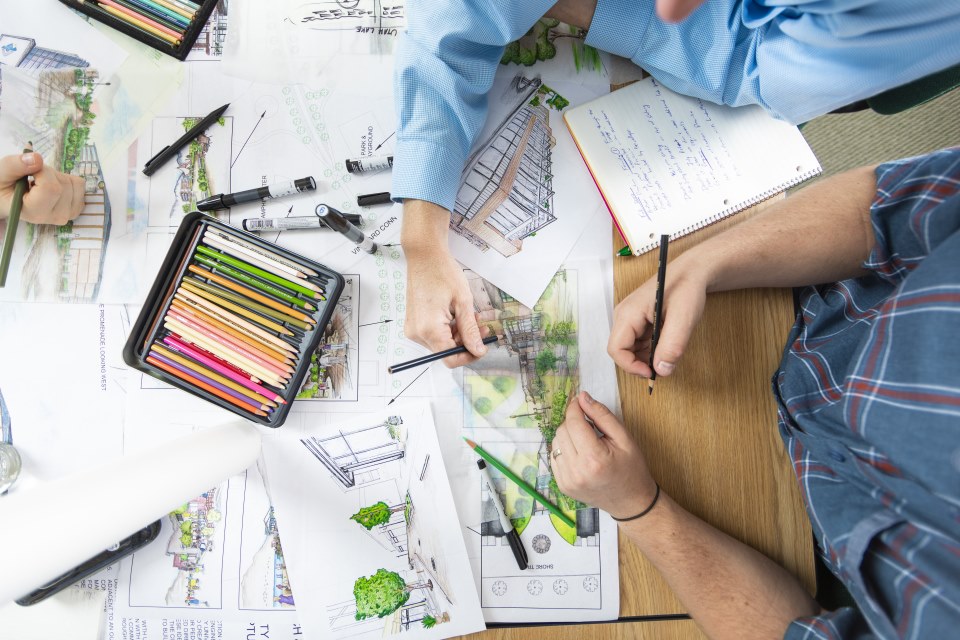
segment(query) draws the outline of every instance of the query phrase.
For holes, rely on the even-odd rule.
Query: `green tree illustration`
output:
[[[430,629],[436,625],[437,621],[434,617],[428,614],[421,620],[423,628]]]
[[[553,350],[549,349],[545,349],[538,354],[535,360],[535,367],[537,375],[541,376],[551,370],[555,369],[557,361],[557,357]]]
[[[403,579],[398,573],[380,568],[374,575],[357,579],[354,586],[354,594],[357,610],[355,617],[356,621],[374,617],[382,618],[394,612],[407,602],[410,596],[409,590]]]
[[[582,43],[586,36],[586,30],[562,24],[556,19],[542,18],[521,38],[507,45],[501,60],[502,65],[515,64],[531,66],[539,60],[548,60],[554,58],[557,52],[556,41],[563,38],[570,38],[574,40],[573,47],[574,65],[578,72],[586,68],[598,71],[602,68],[602,62],[596,49]]]
[[[357,513],[353,514],[350,518],[369,530],[378,525],[385,524],[390,521],[392,514],[402,509],[404,505],[400,505],[392,508],[383,501],[380,501],[370,506],[361,508]]]

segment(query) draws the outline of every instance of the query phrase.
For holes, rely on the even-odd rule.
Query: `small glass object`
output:
[[[6,492],[16,481],[21,471],[21,457],[15,448],[11,445],[6,443],[0,442],[0,495]]]

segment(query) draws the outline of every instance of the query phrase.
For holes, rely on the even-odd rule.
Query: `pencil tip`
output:
[[[654,387],[654,380],[650,379],[648,383],[648,395],[652,395]]]
[[[471,449],[474,449],[478,446],[475,442],[470,439],[466,437],[462,437]]]

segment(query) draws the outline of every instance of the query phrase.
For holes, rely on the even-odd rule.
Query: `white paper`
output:
[[[264,451],[269,491],[272,495],[302,623],[309,633],[325,637],[379,637],[403,633],[404,637],[443,638],[482,630],[484,626],[466,552],[456,524],[456,512],[428,403],[397,403],[376,413],[348,420],[334,414],[317,414],[286,425],[266,440]],[[368,582],[374,575],[383,581],[377,584]]]

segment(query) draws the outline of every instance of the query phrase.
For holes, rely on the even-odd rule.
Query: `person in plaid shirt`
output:
[[[701,317],[707,293],[738,288],[809,285],[802,291],[798,316],[772,384],[778,408],[779,430],[792,462],[823,561],[846,587],[857,605],[824,612],[793,576],[759,553],[692,516],[659,491],[634,440],[610,411],[583,393],[568,407],[567,418],[554,439],[554,470],[560,489],[623,520],[647,511],[644,516],[623,522],[621,528],[659,569],[701,627],[711,638],[948,638],[960,635],[960,342],[955,334],[960,327],[960,147],[848,172],[819,182],[672,260],[666,281],[663,331],[655,354],[657,374],[669,377],[680,360],[692,330]],[[649,376],[648,358],[656,281],[647,282],[617,306],[608,351],[622,369],[640,376]],[[608,437],[597,439],[587,417]]]

